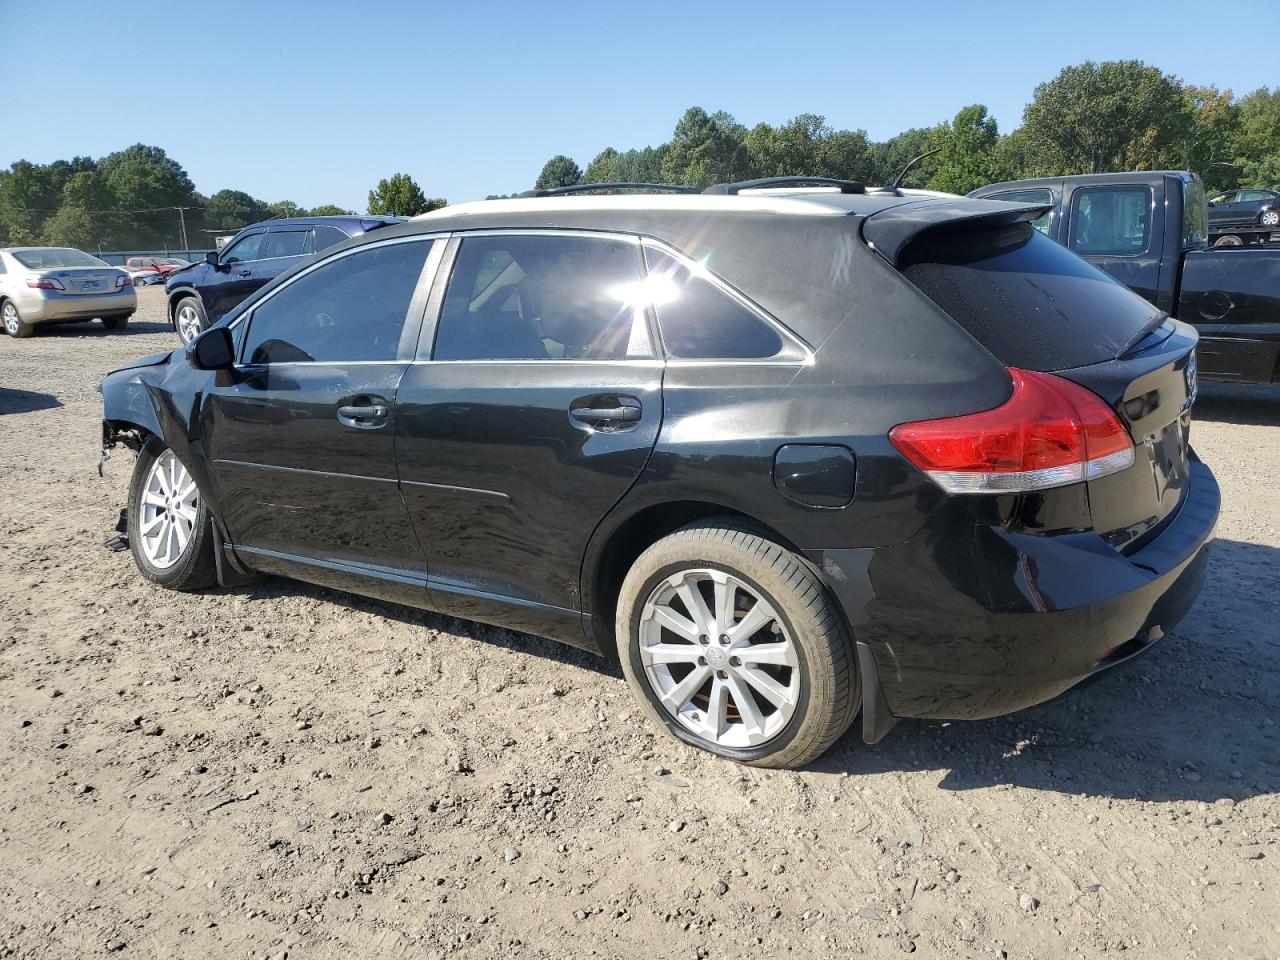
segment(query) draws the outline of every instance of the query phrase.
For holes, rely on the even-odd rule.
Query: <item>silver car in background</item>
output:
[[[0,324],[11,337],[24,337],[32,335],[35,326],[44,323],[100,319],[107,330],[122,330],[136,309],[136,294],[129,274],[77,249],[56,247],[0,247]]]

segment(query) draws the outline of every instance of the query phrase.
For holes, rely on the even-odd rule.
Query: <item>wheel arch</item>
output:
[[[614,616],[617,599],[623,580],[637,557],[653,543],[689,524],[714,518],[723,518],[745,526],[772,539],[804,559],[804,554],[788,538],[759,518],[743,511],[709,499],[684,499],[647,505],[614,522],[606,529],[599,529],[588,546],[582,570],[582,596],[590,613],[589,628],[592,639],[606,659],[616,663],[617,651],[614,636]]]

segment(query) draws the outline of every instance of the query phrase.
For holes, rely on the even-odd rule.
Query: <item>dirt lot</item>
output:
[[[125,359],[175,346],[156,287],[140,290],[141,310],[126,335],[83,324],[0,344],[0,957],[129,957],[719,957],[802,956],[1049,957],[1280,958],[1280,485],[1280,390],[1205,387],[1192,438],[1223,484],[1224,507],[1206,592],[1179,630],[1131,668],[1022,715],[974,724],[906,722],[874,749],[848,734],[818,766],[801,773],[759,773],[692,752],[642,726],[619,674],[586,656],[548,642],[284,581],[191,596],[163,591],[136,575],[130,555],[102,549],[123,500],[132,458],[121,451],[109,482],[98,480],[98,378]]]

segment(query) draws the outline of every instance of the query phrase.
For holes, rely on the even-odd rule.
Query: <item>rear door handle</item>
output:
[[[337,419],[345,426],[357,429],[375,429],[385,425],[389,416],[389,405],[379,398],[352,398],[361,402],[340,405],[336,412]]]
[[[625,396],[598,396],[582,398],[574,402],[570,407],[570,416],[575,422],[590,426],[599,426],[616,429],[638,422],[642,417],[642,405],[636,397]]]

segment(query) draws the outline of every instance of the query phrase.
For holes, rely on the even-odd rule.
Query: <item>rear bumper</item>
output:
[[[131,286],[117,291],[95,295],[61,295],[54,291],[48,291],[49,296],[36,296],[19,299],[18,304],[23,320],[33,324],[63,320],[88,319],[136,312],[136,293]]]
[[[1048,700],[1074,685],[1145,650],[1180,621],[1201,591],[1220,503],[1219,489],[1210,469],[1193,460],[1188,489],[1175,517],[1154,540],[1135,553],[1123,556],[1091,532],[1033,536],[984,525],[957,530],[943,517],[936,517],[905,544],[873,550],[827,550],[822,557],[823,573],[845,612],[856,640],[873,654],[883,702],[895,718],[978,719],[1006,714]]]

